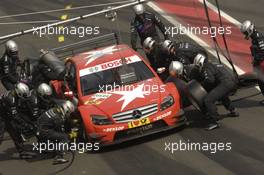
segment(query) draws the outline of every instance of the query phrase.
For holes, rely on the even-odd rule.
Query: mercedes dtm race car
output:
[[[78,114],[83,127],[84,134],[89,141],[101,143],[103,145],[113,144],[174,128],[185,124],[185,117],[180,102],[180,96],[176,87],[173,83],[163,83],[156,73],[144,59],[142,56],[126,45],[115,45],[93,50],[89,52],[84,52],[70,58],[66,61],[67,73],[67,82],[52,82],[57,94],[65,94],[65,89],[69,88],[73,95],[77,97],[78,101]]]

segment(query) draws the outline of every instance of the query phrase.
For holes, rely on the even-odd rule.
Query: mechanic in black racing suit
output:
[[[204,100],[205,110],[207,112],[207,116],[209,120],[209,124],[206,128],[207,130],[211,130],[219,127],[219,124],[217,122],[220,118],[220,117],[217,111],[217,107],[215,103],[220,100],[225,107],[225,108],[230,111],[230,116],[235,117],[239,116],[239,114],[235,108],[230,101],[229,96],[237,90],[237,81],[235,76],[226,69],[223,65],[219,64],[216,65],[208,62],[205,56],[199,53],[194,59],[194,63],[195,67],[194,69],[198,69],[199,74],[191,75],[193,79],[197,80],[206,89],[208,93]]]
[[[138,4],[133,7],[134,11],[136,15],[134,19],[132,20],[130,25],[131,29],[131,45],[134,50],[137,50],[137,38],[139,34],[139,36],[141,40],[141,46],[147,37],[151,37],[158,42],[160,42],[160,38],[156,28],[157,26],[164,36],[165,39],[168,39],[168,35],[166,34],[166,30],[164,25],[157,15],[147,12],[145,12],[145,9],[143,5],[142,4]]]
[[[15,85],[15,89],[8,91],[3,95],[1,96],[0,103],[1,111],[0,117],[1,115],[3,122],[4,120],[4,127],[5,129],[9,134],[13,141],[21,159],[28,159],[33,158],[36,154],[32,152],[27,151],[24,146],[23,141],[24,143],[24,140],[22,136],[22,130],[26,128],[29,129],[33,130],[33,127],[20,117],[18,110],[19,101],[29,96],[29,89],[27,85],[23,83],[19,83]]]
[[[170,40],[165,40],[162,44],[162,48],[163,52],[165,52],[171,60],[178,61],[182,62],[185,66],[186,65],[192,64],[195,57],[198,53],[205,55],[207,59],[207,53],[205,49],[200,46],[191,44],[191,43],[186,42],[182,42],[176,43]]]
[[[184,66],[181,62],[177,61],[172,61],[169,67],[169,72],[170,76],[167,78],[166,82],[170,82],[174,83],[177,88],[178,92],[179,91],[181,98],[181,104],[183,108],[187,107],[191,105],[191,103],[188,98],[188,94],[187,85],[185,81],[187,79],[184,77],[188,76],[186,74],[186,66]]]
[[[241,26],[241,32],[245,35],[245,39],[247,39],[251,38],[252,45],[250,47],[253,58],[254,59],[253,62],[254,71],[257,73],[258,77],[258,81],[259,87],[263,95],[264,95],[264,34],[256,30],[255,26],[251,21],[247,20],[243,22],[243,23]],[[263,100],[259,103],[262,105],[264,105],[264,100]]]
[[[36,120],[39,116],[41,114],[47,110],[55,106],[56,104],[53,98],[53,92],[51,86],[45,83],[43,83],[39,85],[37,89],[33,89],[30,91],[30,95],[28,103],[28,108],[30,109],[30,113],[32,117],[33,120]]]
[[[37,91],[34,92],[35,95],[38,99],[38,103],[39,101],[38,105],[41,110],[41,113],[57,105],[57,103],[56,103],[53,95],[53,91],[50,85],[46,84],[47,83],[43,83],[39,85]]]
[[[169,74],[169,70],[168,72],[169,66],[171,61],[167,55],[163,53],[161,48],[161,44],[154,40],[152,37],[149,37],[145,39],[143,43],[143,48],[148,59],[152,68],[159,74],[159,76],[162,80],[166,80]]]
[[[14,89],[15,84],[19,81],[19,77],[17,73],[17,67],[20,63],[20,61],[18,55],[18,47],[16,43],[14,41],[10,40],[6,42],[5,47],[5,52],[1,59],[0,60],[0,75],[1,81],[6,90],[10,90]]]
[[[69,101],[65,101],[64,103],[48,110],[41,115],[38,119],[38,130],[39,130],[38,134],[38,138],[39,142],[41,142],[45,143],[49,142],[60,145],[60,143],[64,144],[68,144],[70,142],[69,140],[69,136],[65,133],[65,129],[64,127],[65,123],[73,112],[75,111],[75,107],[73,103]],[[55,154],[56,154],[54,160],[53,164],[60,164],[68,162],[69,161],[65,159],[64,160],[63,155],[66,150],[63,150],[64,147],[62,148],[59,146],[57,150],[54,150]]]

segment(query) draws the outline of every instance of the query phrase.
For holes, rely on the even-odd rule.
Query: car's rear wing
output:
[[[73,56],[77,54],[91,50],[102,47],[111,45],[112,44],[119,44],[119,39],[117,34],[115,33],[111,33],[109,34],[108,34],[93,38],[84,40],[71,44],[62,46],[55,48],[50,49],[50,51],[54,52],[57,56],[58,57],[62,59]]]

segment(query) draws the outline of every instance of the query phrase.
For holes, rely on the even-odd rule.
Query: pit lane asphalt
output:
[[[221,121],[222,126],[220,129],[210,132],[204,131],[201,127],[203,123],[202,116],[198,113],[194,111],[188,111],[187,116],[195,121],[190,127],[183,130],[177,130],[162,134],[158,134],[150,137],[132,141],[125,144],[119,145],[100,153],[77,154],[74,162],[72,166],[59,174],[94,174],[92,175],[118,174],[122,175],[147,174],[195,174],[199,175],[226,174],[264,174],[264,153],[263,148],[264,138],[263,115],[264,111],[262,107],[258,105],[258,100],[262,99],[261,95],[241,101],[235,103],[241,115],[239,118],[226,118]],[[56,166],[51,166],[51,160],[45,160],[29,162],[16,159],[15,155],[13,155],[14,150],[12,141],[5,141],[0,147],[0,174],[6,175],[21,174],[50,174],[64,167],[66,165]],[[75,1],[51,0],[40,0],[36,1],[28,0],[1,0],[0,5],[0,16],[21,13],[62,8],[71,3],[74,6],[89,5],[110,2],[105,0],[90,1],[84,0]],[[260,1],[232,0],[222,0],[223,10],[240,21],[249,17],[263,25],[261,17],[263,14],[262,7],[264,3]],[[232,150],[228,152],[219,152],[215,154],[210,154],[209,152],[189,151],[178,151],[172,154],[165,150],[165,142],[174,142],[178,143],[181,141],[200,142],[232,142]],[[18,43],[23,57],[29,56],[36,57],[39,49],[59,46],[62,44],[57,42],[57,36],[52,36],[40,38],[35,36],[28,35],[15,39]],[[119,24],[121,31],[123,42],[128,43],[129,39],[129,20],[133,15],[131,9],[121,9],[119,17]],[[111,24],[101,16],[78,22],[78,25],[98,25],[101,29],[101,34],[107,33],[112,30],[116,31],[115,24]],[[64,12],[57,13],[4,19],[0,19],[0,22],[22,21],[33,20],[51,20],[58,19]],[[2,35],[33,27],[33,25],[21,25],[0,25],[0,35]],[[249,88],[238,92],[234,99],[242,96],[246,96],[258,92],[253,88]],[[91,9],[75,11],[67,14],[71,17],[95,11],[102,8],[93,8]],[[64,44],[72,43],[84,39],[74,36],[66,36]],[[178,39],[192,41],[188,38],[182,36]],[[226,113],[221,106],[219,112],[222,114]]]

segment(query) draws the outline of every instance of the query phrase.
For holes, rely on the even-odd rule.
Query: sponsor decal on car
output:
[[[128,127],[131,129],[132,128],[134,128],[142,126],[149,124],[150,124],[150,120],[147,116],[146,118],[144,118],[137,120],[132,121],[128,123]]]
[[[91,98],[98,99],[107,99],[113,94],[101,93],[97,93],[93,95],[92,94]]]
[[[99,105],[105,100],[101,100],[91,99],[89,100],[88,100],[83,104],[88,105]]]
[[[117,126],[119,127],[115,127],[103,129],[103,132],[115,132],[123,130],[125,127],[123,126]]]
[[[111,96],[113,94],[102,93],[98,93],[93,95],[92,94],[91,98],[87,100],[84,104],[87,105],[98,105],[100,104]]]
[[[122,64],[123,60],[121,59],[118,59],[111,61],[100,64],[92,67],[87,67],[89,68],[82,69],[79,71],[80,77],[91,74],[99,72],[110,69],[120,67]],[[142,61],[137,55],[132,55],[134,56],[128,57],[125,58],[126,64],[129,64],[137,62]]]
[[[154,121],[157,121],[162,119],[170,115],[171,115],[172,111],[169,111],[165,113],[158,116],[154,118]]]

